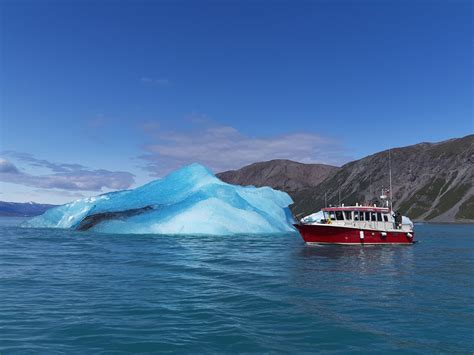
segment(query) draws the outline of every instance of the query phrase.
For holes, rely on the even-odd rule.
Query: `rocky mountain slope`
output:
[[[438,222],[474,222],[474,134],[465,137],[436,143],[423,143],[391,150],[392,176],[392,187],[395,209],[415,220]],[[303,186],[304,174],[295,173],[298,182],[292,182],[286,174],[272,175],[272,179],[262,180],[256,169],[244,179],[241,175],[228,172],[220,174],[220,178],[233,183],[261,185],[265,182],[272,187],[287,191],[294,199],[293,211],[296,216],[302,216],[324,207],[326,196],[328,204],[337,205],[338,203],[351,204],[368,202],[377,203],[382,189],[389,187],[389,176],[388,161],[389,151],[387,150],[344,165],[338,169],[332,169],[324,180],[314,186]],[[244,171],[247,167],[238,171]]]
[[[216,174],[221,180],[229,183],[241,185],[268,186],[287,192],[294,192],[309,188],[316,187],[329,176],[335,173],[339,168],[334,166],[319,164],[305,164],[289,160],[270,160],[272,161],[260,162],[249,165],[239,169]]]

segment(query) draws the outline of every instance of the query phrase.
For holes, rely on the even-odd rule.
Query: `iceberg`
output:
[[[319,211],[315,213],[314,213],[303,218],[301,220],[302,223],[307,223],[305,224],[312,223],[319,223],[325,218],[324,215],[323,211]]]
[[[128,234],[167,234],[214,235],[253,234],[281,233],[293,231],[293,218],[288,207],[293,202],[290,196],[284,192],[275,190],[269,187],[240,186],[228,184],[220,180],[204,166],[195,163],[175,171],[164,177],[134,189],[108,193],[79,200],[50,209],[42,215],[33,218],[25,223],[26,227],[43,228],[64,228],[80,230],[91,230],[96,232]]]

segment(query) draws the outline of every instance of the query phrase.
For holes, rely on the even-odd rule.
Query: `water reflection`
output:
[[[294,266],[291,270],[290,276],[296,282],[310,283],[315,282],[321,282],[321,274],[327,276],[333,274],[344,275],[350,277],[368,277],[383,278],[384,282],[392,280],[394,282],[404,274],[410,273],[414,271],[414,246],[303,246],[291,256]]]
[[[358,246],[350,246],[330,245],[312,246],[304,245],[298,252],[298,256],[303,259],[325,258],[337,260],[342,258],[352,260],[358,260],[359,262],[366,263],[380,262],[385,264],[393,262],[395,257],[398,257],[411,259],[413,256],[413,251],[414,245],[401,246],[380,246],[376,245]],[[409,260],[405,260],[407,263]]]

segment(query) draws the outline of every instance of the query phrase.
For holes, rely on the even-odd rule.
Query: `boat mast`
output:
[[[394,210],[393,209],[392,202],[392,179],[391,162],[391,148],[389,148],[389,193],[390,211]]]

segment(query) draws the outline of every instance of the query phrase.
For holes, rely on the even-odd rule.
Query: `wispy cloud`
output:
[[[2,155],[16,160],[25,163],[30,166],[35,167],[39,167],[48,169],[54,172],[60,173],[76,171],[81,169],[85,169],[85,167],[79,164],[61,163],[57,163],[51,162],[47,160],[35,158],[32,154],[14,151],[8,150],[10,151],[4,151],[1,153]]]
[[[141,83],[145,85],[156,86],[162,86],[167,85],[170,83],[168,79],[156,78],[146,77],[142,77],[140,80]]]
[[[80,164],[60,163],[56,163],[42,159],[38,159],[30,154],[12,151],[4,151],[2,155],[34,168],[40,168],[50,170],[49,174],[34,175],[23,171],[16,166],[12,162],[5,159],[0,159],[0,181],[27,186],[46,189],[57,189],[75,191],[102,191],[103,188],[116,189],[124,189],[130,187],[134,182],[134,175],[128,172],[120,171],[111,171],[103,169],[91,169]]]
[[[0,173],[14,174],[18,174],[19,172],[19,171],[14,164],[4,159],[0,159]]]
[[[210,124],[208,120],[206,124],[194,124],[194,128],[186,132],[160,131],[148,131],[149,135],[153,138],[153,142],[146,144],[143,148],[146,152],[139,157],[146,162],[145,169],[149,171],[155,176],[159,176],[171,170],[193,162],[199,162],[218,172],[238,168],[251,163],[274,159],[288,159],[306,163],[322,163],[339,165],[350,160],[346,150],[339,141],[314,133],[292,133],[276,136],[259,137],[245,135],[233,127],[216,124]]]

